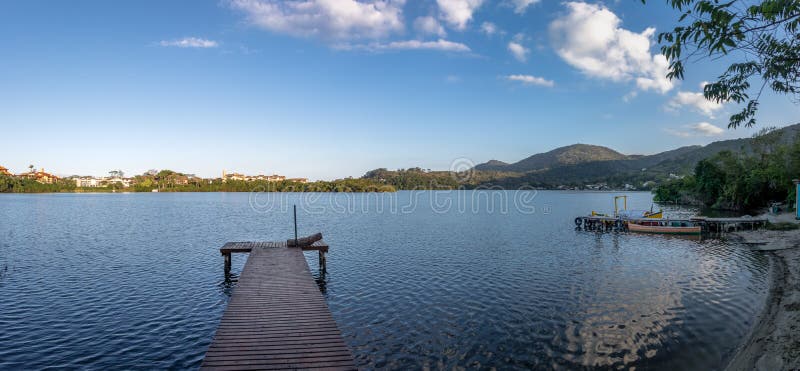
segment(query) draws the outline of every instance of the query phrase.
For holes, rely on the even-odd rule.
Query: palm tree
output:
[[[32,164],[31,163],[28,167],[30,171],[30,173],[33,173],[34,165]]]

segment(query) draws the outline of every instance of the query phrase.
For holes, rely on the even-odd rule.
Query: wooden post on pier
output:
[[[795,204],[795,219],[800,220],[800,179],[794,179],[792,180],[795,186],[795,199],[796,197]]]
[[[326,261],[325,252],[322,250],[318,250],[318,259],[319,269],[322,274],[325,274],[327,270],[326,269]]]
[[[224,258],[224,275],[226,279],[228,279],[230,275],[231,267],[231,261],[232,257],[231,256],[231,252],[223,252],[222,254]]]

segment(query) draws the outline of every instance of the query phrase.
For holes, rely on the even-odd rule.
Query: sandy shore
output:
[[[760,318],[753,328],[751,334],[727,366],[727,370],[800,370],[800,230],[788,231],[763,231],[733,233],[732,238],[738,238],[755,250],[761,250],[772,257],[771,287],[765,307]],[[779,219],[789,219],[784,216]]]

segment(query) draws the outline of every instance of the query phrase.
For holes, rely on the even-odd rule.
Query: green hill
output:
[[[507,187],[516,187],[522,185],[530,185],[549,188],[562,185],[571,186],[580,186],[588,184],[606,183],[612,186],[627,184],[639,185],[649,181],[657,181],[667,178],[672,174],[679,176],[691,173],[698,162],[724,151],[751,153],[753,137],[713,142],[704,146],[688,146],[651,155],[624,155],[606,147],[587,145],[582,144],[558,148],[548,152],[534,155],[515,163],[507,164],[495,160],[475,166],[475,171],[491,173],[501,171],[506,175],[493,177],[494,183]],[[789,143],[795,141],[800,131],[800,124],[780,128],[776,131],[781,143]]]
[[[512,164],[508,164],[501,161],[493,160],[486,163],[475,166],[475,170],[484,171],[524,172],[539,171],[549,169],[556,167],[590,162],[628,159],[628,156],[622,154],[609,148],[601,146],[582,144],[575,144],[573,145],[557,148],[545,153],[536,154]]]

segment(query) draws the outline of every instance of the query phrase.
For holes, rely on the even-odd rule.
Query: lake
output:
[[[723,367],[763,307],[768,289],[769,260],[763,255],[721,240],[695,241],[670,237],[576,231],[572,219],[593,210],[613,212],[612,193],[537,191],[430,191],[387,194],[204,193],[0,195],[0,369],[37,369],[46,367],[104,369],[198,368],[236,283],[225,283],[219,249],[226,241],[285,240],[293,235],[291,205],[297,204],[300,235],[321,231],[331,247],[324,278],[317,271],[316,254],[306,253],[307,260],[359,367],[395,369],[426,368],[572,369],[576,368],[713,369]],[[649,193],[627,192],[629,208],[649,209],[653,200]],[[234,256],[233,272],[240,272],[247,255]]]

